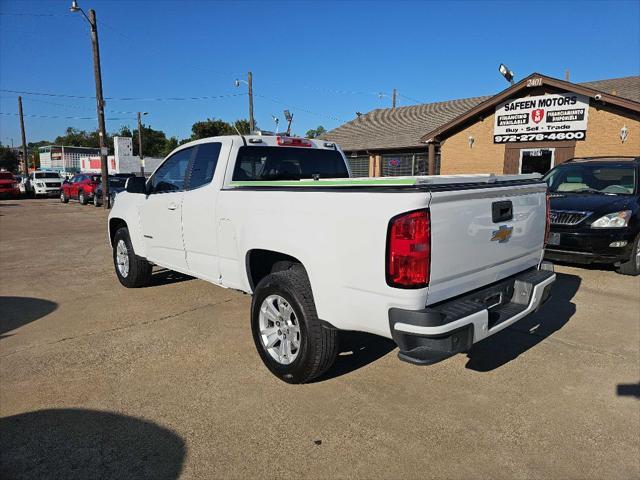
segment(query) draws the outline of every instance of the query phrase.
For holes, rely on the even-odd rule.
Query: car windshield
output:
[[[0,179],[5,180],[13,180],[13,178],[14,178],[12,174],[8,172],[0,172]]]
[[[58,174],[55,172],[36,172],[35,174],[35,178],[53,178],[58,179],[60,178]]]
[[[233,175],[233,181],[252,180],[289,180],[310,179],[316,176],[320,178],[348,178],[348,171],[342,156],[337,150],[312,149],[284,147],[240,147]]]
[[[635,168],[633,165],[615,165],[580,163],[570,163],[561,165],[555,168],[544,177],[550,192],[566,194],[604,194],[631,195],[635,193],[637,184]]]

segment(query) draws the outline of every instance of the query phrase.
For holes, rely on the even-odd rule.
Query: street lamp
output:
[[[109,199],[108,168],[107,159],[108,149],[105,144],[106,136],[106,132],[104,114],[104,102],[102,89],[101,68],[100,63],[99,46],[96,15],[93,9],[89,10],[88,17],[80,6],[79,8],[77,1],[73,0],[69,9],[71,13],[81,12],[90,25],[93,54],[94,72],[96,91],[96,100],[98,120],[101,167],[101,172],[103,191],[103,198]],[[102,206],[106,209],[109,209],[109,201],[105,201]]]
[[[272,115],[272,118],[275,124],[275,131],[276,135],[278,134],[279,124],[279,118],[274,115]]]
[[[254,134],[253,133],[255,129],[255,125],[253,109],[253,100],[252,77],[252,72],[248,72],[247,77],[247,81],[239,79],[236,79],[234,83],[236,88],[240,87],[241,83],[245,83],[248,87],[249,107],[249,126],[250,134]]]
[[[142,127],[141,116],[148,115],[148,112],[137,112],[138,132],[138,145],[140,164],[140,168],[141,176],[143,177],[145,176],[144,171],[144,164],[142,148]]]
[[[512,85],[514,84],[514,73],[510,70],[509,70],[507,66],[502,63],[501,62],[498,69],[501,75]]]

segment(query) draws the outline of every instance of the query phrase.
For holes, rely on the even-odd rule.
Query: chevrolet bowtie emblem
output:
[[[506,225],[501,225],[498,230],[493,231],[491,241],[497,241],[500,243],[504,243],[508,241],[512,235],[513,227],[509,227]]]

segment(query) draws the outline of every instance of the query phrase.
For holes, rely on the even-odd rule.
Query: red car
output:
[[[65,181],[62,185],[60,196],[61,202],[68,203],[70,199],[78,200],[82,205],[86,205],[89,201],[93,199],[96,190],[100,184],[100,175],[92,174],[76,174],[71,180]]]
[[[15,177],[10,172],[2,171],[0,174],[0,196],[4,197],[5,196],[16,198],[20,196],[20,191],[18,183]]]

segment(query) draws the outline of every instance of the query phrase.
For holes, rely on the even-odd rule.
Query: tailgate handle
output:
[[[513,219],[513,208],[512,203],[509,199],[505,201],[500,201],[492,203],[492,221],[495,223],[511,220]]]

